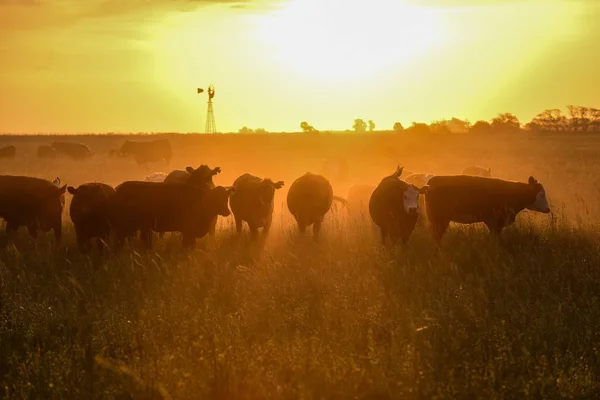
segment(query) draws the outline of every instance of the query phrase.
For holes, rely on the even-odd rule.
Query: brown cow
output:
[[[0,148],[0,158],[13,159],[16,155],[16,147],[12,145],[8,146],[6,146],[2,148]]]
[[[429,181],[429,186],[425,196],[426,202],[426,210],[435,240],[439,243],[450,222],[468,224],[482,222],[486,225],[492,234],[499,235],[504,227],[514,223],[517,214],[526,208],[535,211],[546,213],[550,212],[544,187],[534,178],[530,177],[527,183],[506,181],[498,179],[461,175],[457,176],[436,176]]]
[[[52,229],[55,235],[56,241],[60,241],[62,233],[62,224],[61,217],[63,208],[60,199],[66,190],[66,185],[59,188],[49,181],[32,177],[18,176],[5,176],[0,176],[0,217],[6,221],[6,234],[15,234],[21,225],[25,225],[32,237],[36,239],[38,229],[46,232]]]
[[[319,234],[325,214],[329,211],[334,200],[347,204],[346,200],[333,195],[333,189],[329,181],[321,175],[313,174],[309,172],[295,180],[290,187],[287,197],[287,205],[290,212],[294,217],[297,222],[300,233],[304,233],[307,227],[313,225],[313,234],[316,239]]]
[[[285,186],[283,181],[274,182],[269,179],[263,179],[247,173],[240,176],[234,181],[233,186],[236,190],[230,197],[230,206],[235,218],[237,232],[241,234],[243,221],[247,222],[253,238],[257,237],[259,228],[263,227],[263,237],[268,234],[272,221],[272,217],[274,206],[274,200],[275,190]]]
[[[92,152],[87,145],[81,143],[65,142],[54,141],[50,146],[59,154],[64,155],[76,160],[79,160],[92,157],[93,153]]]
[[[168,139],[158,139],[154,140],[141,142],[137,142],[126,140],[125,141],[118,151],[113,150],[108,154],[123,157],[133,157],[136,163],[141,166],[146,165],[151,162],[157,162],[163,160],[168,164],[169,164],[172,157],[172,149]]]
[[[369,203],[369,210],[372,220],[381,229],[381,241],[385,244],[388,237],[395,242],[399,240],[406,244],[418,220],[418,202],[419,194],[425,192],[426,188],[420,189],[413,185],[400,180],[401,173],[403,168],[399,167],[394,174],[384,178],[382,180],[372,194]]]
[[[196,186],[202,186],[207,185],[211,188],[216,187],[213,181],[213,177],[221,172],[221,167],[216,167],[212,169],[204,164],[195,169],[189,165],[185,171],[181,170],[175,170],[168,174],[164,180],[164,183],[173,183],[188,184]],[[211,223],[209,231],[209,236],[214,236],[216,230],[217,216],[214,219]]]
[[[79,250],[83,253],[89,253],[91,250],[91,238],[98,238],[97,245],[99,252],[103,253],[104,247],[104,243],[108,242],[110,231],[110,209],[111,203],[116,193],[114,189],[110,186],[102,183],[88,183],[81,185],[77,188],[70,186],[67,189],[73,196],[70,206],[70,216],[75,228]]]
[[[202,187],[184,184],[174,184],[150,182],[129,181],[121,184],[115,188],[116,193],[111,212],[111,222],[117,238],[117,248],[121,248],[124,238],[134,236],[137,231],[141,231],[143,239],[148,247],[152,247],[152,231],[159,232],[181,232],[183,236],[183,247],[192,247],[196,238],[203,237],[209,230],[210,224],[216,215],[229,216],[230,212],[228,208],[228,197],[235,189],[230,187],[226,188],[220,186],[210,189],[207,184]]]

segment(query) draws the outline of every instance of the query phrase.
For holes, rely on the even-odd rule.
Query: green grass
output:
[[[564,179],[565,169],[543,157],[558,150],[554,142],[539,150],[539,167],[512,165],[511,153],[498,154],[492,163],[504,165],[507,172],[526,167],[553,183],[547,189],[555,204],[553,217],[524,212],[499,241],[489,236],[483,227],[452,227],[438,249],[424,226],[416,229],[407,247],[383,249],[368,228],[347,220],[342,213],[328,216],[320,243],[297,235],[288,215],[278,205],[272,236],[263,244],[234,236],[231,218],[221,225],[214,240],[202,240],[194,251],[182,252],[178,235],[167,235],[152,252],[145,252],[139,242],[106,260],[77,253],[74,232],[66,215],[63,243],[56,249],[50,234],[33,243],[23,229],[15,243],[0,248],[0,397],[12,399],[129,399],[413,399],[598,398],[600,394],[600,238],[594,196],[568,203],[571,193],[556,184],[580,187],[600,166],[582,158],[581,181]],[[120,171],[92,164],[85,173],[109,177],[144,175],[144,170],[131,166]],[[85,174],[59,164],[57,173],[81,184]],[[287,185],[300,166],[286,166],[283,174]],[[35,170],[35,166],[23,163],[10,167],[8,171]],[[515,146],[515,153],[526,154],[526,148]]]

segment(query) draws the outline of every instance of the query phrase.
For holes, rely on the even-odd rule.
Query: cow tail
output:
[[[343,206],[347,208],[348,206],[348,201],[345,199],[339,196],[333,196],[333,200],[338,202],[342,204]]]

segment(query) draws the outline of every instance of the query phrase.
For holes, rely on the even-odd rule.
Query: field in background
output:
[[[0,160],[0,174],[27,175],[51,179],[57,176],[70,186],[98,180],[115,185],[127,180],[142,180],[147,173],[207,164],[223,168],[214,183],[227,185],[244,172],[287,182],[276,195],[274,231],[264,244],[234,236],[232,218],[222,219],[215,240],[202,240],[195,251],[183,253],[178,235],[167,235],[153,252],[145,252],[139,243],[106,261],[78,255],[66,206],[64,242],[57,251],[49,234],[34,244],[23,229],[16,244],[0,248],[0,394],[9,398],[186,398],[243,399],[292,398],[363,399],[458,398],[597,398],[600,394],[600,357],[597,346],[600,338],[600,158],[600,138],[593,135],[317,135],[284,135],[170,135],[174,158],[168,166],[161,162],[143,169],[130,160],[110,158],[107,152],[123,143],[124,136],[68,136],[59,139],[85,143],[96,153],[90,161],[40,160],[35,156],[37,146],[58,139],[51,136],[0,136],[0,146],[14,144],[18,153],[15,161]],[[291,181],[308,171],[318,172],[325,157],[345,157],[349,165],[349,179],[332,181],[335,193],[344,196],[352,183],[376,183],[400,164],[410,171],[454,175],[470,164],[491,167],[494,176],[524,182],[531,174],[545,185],[553,211],[551,216],[523,212],[499,242],[489,237],[482,227],[452,227],[440,249],[436,249],[425,227],[417,227],[407,248],[382,249],[365,221],[349,220],[342,210],[328,214],[321,243],[297,236],[284,199]],[[150,135],[130,138],[150,141]]]

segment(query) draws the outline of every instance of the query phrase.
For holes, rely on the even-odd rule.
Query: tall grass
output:
[[[195,250],[182,253],[179,235],[168,235],[149,253],[136,241],[121,253],[104,258],[83,256],[76,251],[74,232],[66,217],[63,242],[57,249],[50,234],[34,242],[23,231],[14,243],[0,248],[0,397],[58,399],[72,398],[201,399],[279,399],[590,398],[600,397],[600,251],[600,239],[593,204],[597,197],[568,202],[572,193],[559,191],[556,176],[565,172],[548,161],[530,174],[546,176],[554,185],[553,217],[523,213],[498,241],[483,228],[453,226],[438,249],[424,226],[417,227],[407,247],[383,248],[365,221],[348,220],[342,210],[328,215],[320,242],[298,235],[279,193],[273,232],[266,241],[252,242],[247,235],[236,237],[230,220],[222,221],[215,239],[204,239]],[[75,171],[59,163],[57,174],[92,180],[143,175],[143,169],[116,170],[92,160],[88,169]],[[511,153],[499,154],[492,161],[510,171]],[[273,169],[288,179],[300,166]],[[12,171],[36,168],[31,165],[15,164]],[[413,162],[426,164],[434,154]],[[229,163],[225,159],[220,165],[225,171]]]

